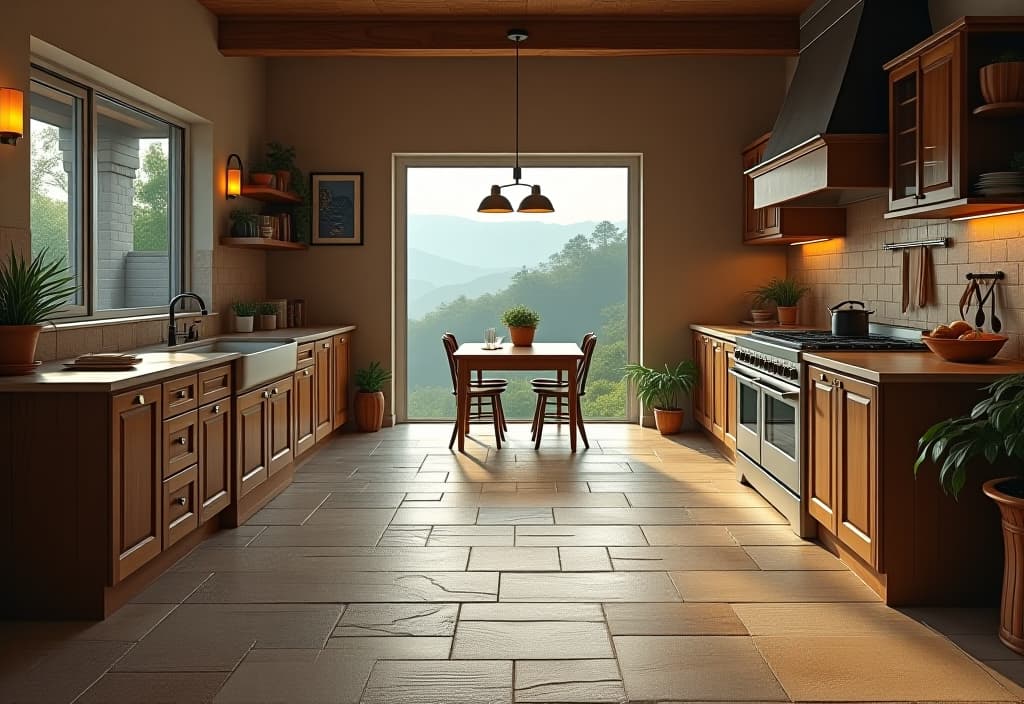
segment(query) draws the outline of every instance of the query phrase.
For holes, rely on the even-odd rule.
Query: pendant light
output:
[[[521,183],[522,170],[519,164],[519,45],[528,38],[528,31],[521,29],[510,29],[507,34],[508,39],[515,43],[515,164],[513,170],[514,182],[500,186],[492,184],[490,194],[481,201],[478,212],[487,213],[513,213],[511,202],[500,192],[506,187],[521,186],[531,188],[531,193],[525,197],[519,205],[518,212],[527,213],[550,213],[555,211],[548,197],[542,195],[540,185]]]

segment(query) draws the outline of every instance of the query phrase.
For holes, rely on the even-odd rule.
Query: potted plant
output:
[[[273,304],[264,302],[257,305],[257,313],[259,317],[259,330],[274,330],[277,326],[277,309]]]
[[[35,355],[42,324],[49,316],[67,303],[69,298],[76,290],[73,276],[68,275],[66,266],[60,261],[48,256],[45,248],[29,262],[15,251],[12,245],[7,262],[0,265],[0,375],[20,374],[29,372],[36,366]]]
[[[638,398],[644,406],[653,410],[656,426],[661,434],[667,435],[679,432],[684,420],[684,412],[680,407],[680,397],[691,393],[699,378],[699,370],[693,361],[687,360],[679,363],[674,369],[665,364],[664,370],[649,368],[639,364],[630,364],[625,367],[625,378],[635,385]]]
[[[257,311],[257,307],[255,303],[241,302],[235,302],[231,306],[234,316],[234,331],[238,333],[252,333],[254,326],[254,317]]]
[[[1017,51],[1006,51],[1000,55],[991,63],[980,68],[980,88],[986,103],[993,104],[1019,102],[1024,102],[1024,53]]]
[[[289,191],[292,182],[295,165],[295,157],[296,153],[294,147],[284,145],[278,141],[268,142],[265,158],[265,163],[268,170],[273,172],[279,190]]]
[[[358,390],[356,397],[356,419],[357,427],[360,432],[377,432],[382,428],[385,403],[383,388],[387,381],[391,379],[391,372],[382,368],[379,362],[373,362],[366,368],[357,370],[355,374],[355,380]]]
[[[988,397],[975,405],[969,415],[945,420],[930,427],[919,440],[920,453],[914,466],[915,476],[922,464],[929,460],[939,468],[939,480],[944,490],[956,497],[966,484],[968,469],[974,461],[982,459],[990,465],[1004,467],[1010,475],[984,482],[982,491],[997,503],[1002,516],[1005,556],[999,637],[1005,645],[1015,652],[1024,654],[1024,625],[1017,616],[1024,610],[1024,546],[1020,539],[1024,529],[1024,373],[1005,377],[985,388]]]
[[[231,222],[230,234],[235,237],[254,237],[258,236],[258,214],[254,211],[243,209],[234,209],[229,214],[229,218]]]
[[[511,340],[514,346],[531,346],[535,335],[535,331],[541,318],[537,312],[523,305],[518,305],[506,310],[502,315],[501,322],[508,327]]]
[[[257,161],[250,167],[249,180],[254,185],[274,188],[276,185],[276,177],[269,165],[264,161]]]
[[[809,287],[803,286],[793,279],[775,277],[767,283],[754,291],[756,305],[768,302],[775,304],[777,309],[779,324],[784,325],[796,325],[798,315],[798,304],[802,297],[809,291]]]

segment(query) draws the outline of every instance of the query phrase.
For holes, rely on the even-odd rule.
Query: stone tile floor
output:
[[[1024,694],[1024,660],[998,644],[993,609],[889,609],[837,560],[816,544],[797,539],[758,494],[736,483],[733,469],[698,435],[667,439],[633,425],[591,425],[592,449],[571,455],[564,437],[549,431],[540,452],[533,451],[526,426],[513,426],[510,446],[495,452],[485,435],[472,439],[468,457],[447,451],[448,425],[407,425],[370,435],[341,435],[303,463],[292,486],[241,528],[222,532],[200,546],[130,604],[103,623],[0,623],[0,702],[362,702],[388,704],[748,701],[1019,701]]]

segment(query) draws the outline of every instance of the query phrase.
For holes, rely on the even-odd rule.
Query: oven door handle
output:
[[[735,367],[729,369],[728,373],[736,378],[756,384],[758,384],[762,381],[762,377],[752,375],[741,371]]]
[[[739,379],[755,385],[763,390],[773,394],[785,401],[798,401],[800,396],[800,392],[799,388],[793,386],[787,385],[781,387],[771,383],[766,383],[764,378],[755,376],[738,371],[734,368],[729,370],[730,374]]]

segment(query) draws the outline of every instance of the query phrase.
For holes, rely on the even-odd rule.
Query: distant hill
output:
[[[507,287],[511,282],[516,269],[488,274],[472,280],[433,288],[425,291],[421,290],[415,296],[411,285],[409,289],[409,300],[407,314],[410,319],[419,319],[428,313],[436,309],[442,303],[454,301],[460,296],[475,298],[482,295],[499,291]]]
[[[547,260],[549,256],[560,251],[571,238],[579,234],[590,235],[597,223],[590,221],[565,225],[531,221],[490,223],[443,215],[410,215],[408,219],[408,236],[410,277],[433,281],[421,271],[414,272],[414,250],[473,267],[509,269],[518,270],[524,266],[531,267]],[[456,283],[469,277],[436,283]],[[621,228],[625,223],[616,223]]]
[[[418,288],[428,283],[430,287],[445,286],[474,280],[491,274],[515,269],[507,266],[479,266],[454,260],[438,252],[430,252],[410,246],[407,257],[408,278],[410,282],[415,281]],[[410,298],[414,297],[410,288]],[[428,290],[422,289],[420,295]]]

